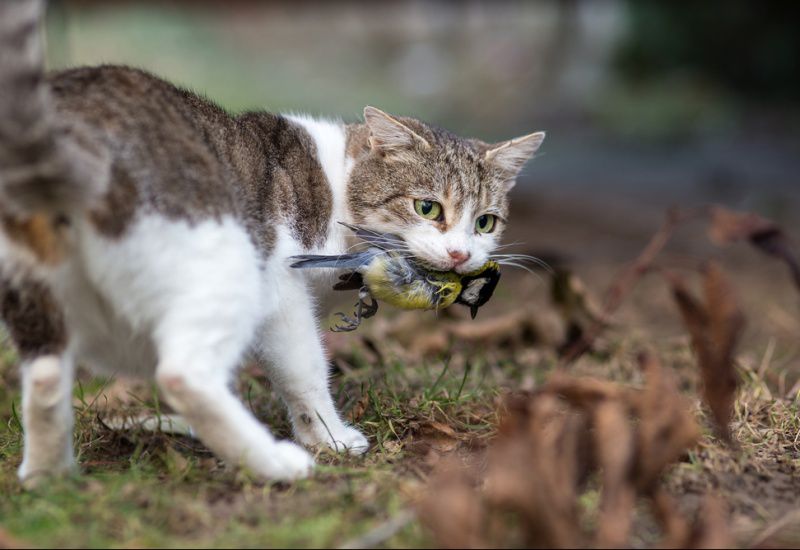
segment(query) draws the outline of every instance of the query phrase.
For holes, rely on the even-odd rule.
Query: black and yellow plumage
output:
[[[350,254],[328,256],[314,255],[293,256],[292,268],[333,268],[346,270],[334,288],[338,290],[359,289],[360,294],[354,318],[339,314],[347,324],[339,326],[333,330],[348,331],[357,328],[361,320],[375,314],[378,300],[402,309],[439,310],[457,303],[469,306],[474,319],[478,309],[489,300],[500,278],[499,265],[491,260],[473,272],[462,274],[451,271],[444,272],[429,269],[399,250],[399,237],[372,232],[353,226],[348,226],[370,245],[366,250]]]

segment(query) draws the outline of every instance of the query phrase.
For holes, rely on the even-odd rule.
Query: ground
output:
[[[368,434],[373,449],[364,457],[346,458],[323,452],[318,455],[319,466],[313,478],[290,484],[266,485],[245,472],[228,469],[193,439],[181,436],[109,429],[118,415],[161,411],[152,388],[120,380],[94,380],[82,376],[75,392],[76,448],[82,470],[79,476],[49,482],[35,491],[23,491],[14,476],[21,457],[17,360],[7,343],[3,345],[0,378],[0,547],[17,545],[103,547],[179,546],[310,547],[425,547],[440,543],[418,504],[430,498],[430,478],[451,457],[480,471],[487,462],[486,449],[493,445],[505,394],[542,387],[559,366],[558,348],[565,338],[564,314],[551,302],[549,273],[539,270],[532,274],[506,269],[496,296],[473,323],[463,311],[400,314],[384,309],[355,333],[327,337],[335,375],[332,380],[342,411]],[[662,263],[689,269],[709,257],[717,258],[732,278],[748,324],[736,351],[736,367],[741,381],[731,428],[736,444],[727,446],[713,435],[697,392],[699,369],[665,283],[657,276],[648,276],[626,301],[591,353],[566,368],[572,374],[639,386],[643,383],[635,358],[642,349],[651,350],[676,377],[702,427],[701,439],[667,471],[660,484],[691,514],[706,493],[719,494],[730,514],[724,521],[734,543],[741,546],[800,544],[796,511],[800,502],[800,420],[798,410],[800,300],[784,267],[742,244],[721,250],[707,244],[703,228],[695,223],[681,230],[663,256]],[[506,240],[525,242],[517,248],[573,270],[590,292],[599,296],[629,258],[633,258],[659,226],[659,214],[594,209],[593,204],[541,198],[533,209],[513,213],[518,222]],[[248,406],[281,437],[291,436],[284,412],[256,365],[246,365],[237,384]],[[657,543],[659,536],[644,513],[636,513],[632,542],[638,547]],[[582,496],[580,506],[591,515],[598,496],[590,490]],[[691,268],[684,274],[693,286]]]

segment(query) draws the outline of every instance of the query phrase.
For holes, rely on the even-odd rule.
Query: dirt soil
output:
[[[385,307],[353,334],[327,334],[336,397],[344,413],[367,433],[373,448],[365,458],[344,458],[322,451],[315,478],[290,485],[268,485],[223,465],[194,440],[183,436],[113,428],[114,419],[126,414],[163,413],[150,387],[119,380],[96,382],[84,377],[76,391],[76,445],[84,471],[80,477],[55,482],[34,492],[21,491],[13,473],[20,460],[19,394],[15,356],[4,350],[0,389],[0,493],[0,545],[152,546],[415,547],[466,545],[523,546],[543,544],[542,530],[532,529],[535,512],[519,513],[500,535],[488,522],[478,531],[460,528],[493,507],[491,477],[503,437],[508,395],[534,396],[559,376],[594,379],[635,393],[647,383],[636,360],[642,350],[648,350],[673,377],[699,427],[696,442],[682,451],[644,496],[636,497],[628,544],[641,548],[679,540],[698,547],[723,542],[746,548],[800,545],[800,384],[800,297],[785,266],[744,243],[721,248],[709,243],[704,222],[694,222],[678,230],[655,264],[681,276],[691,292],[700,293],[699,267],[714,258],[731,280],[746,323],[735,350],[735,369],[740,381],[730,425],[733,443],[725,444],[713,428],[703,399],[697,360],[672,295],[660,271],[647,274],[623,302],[589,352],[568,366],[560,357],[572,322],[587,323],[603,302],[602,295],[628,261],[637,256],[661,224],[663,211],[560,197],[537,196],[528,208],[515,210],[506,242],[519,242],[512,251],[536,255],[558,270],[569,270],[578,283],[577,302],[566,305],[554,302],[550,272],[505,269],[495,297],[472,322],[467,311],[455,308],[438,313],[400,313]],[[256,365],[246,366],[237,385],[247,405],[282,438],[291,436],[283,409]],[[602,472],[581,480],[576,497],[564,504],[577,518],[582,543],[589,544],[607,514]],[[666,539],[652,496],[663,489],[674,504],[673,518],[685,517],[693,537]],[[520,483],[533,482],[532,455],[523,454],[519,479]],[[461,521],[453,532],[432,510],[448,510]],[[716,515],[705,513],[709,494],[723,503]],[[797,240],[800,227],[784,227]],[[442,472],[454,472],[442,482]]]

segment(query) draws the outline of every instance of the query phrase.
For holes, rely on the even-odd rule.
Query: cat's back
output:
[[[235,120],[217,105],[188,90],[183,89],[142,70],[121,66],[106,65],[65,70],[49,74],[48,81],[57,115],[64,123],[79,125],[93,138],[94,146],[106,149],[110,158],[110,177],[106,196],[92,213],[92,220],[100,231],[113,235],[122,234],[136,215],[145,211],[175,219],[194,221],[233,213],[238,209],[237,194],[230,169],[224,161],[231,134],[235,131]]]
[[[177,86],[146,71],[126,66],[102,65],[91,67],[80,67],[55,72],[48,75],[48,82],[58,112],[63,116],[77,118],[95,127],[112,133],[117,130],[123,129],[128,131],[124,137],[127,141],[133,137],[131,132],[151,135],[168,134],[174,137],[204,137],[195,135],[194,130],[211,126],[224,127],[232,125],[232,118],[219,106],[191,91]]]

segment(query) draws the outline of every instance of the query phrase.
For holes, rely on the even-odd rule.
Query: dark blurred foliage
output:
[[[675,2],[651,0],[628,0],[629,26],[617,52],[616,65],[623,75],[633,80],[645,80],[664,77],[668,73],[688,73],[739,94],[746,99],[796,101],[800,98],[800,33],[797,26],[800,21],[800,2],[762,2],[743,0],[724,0],[700,2]]]

